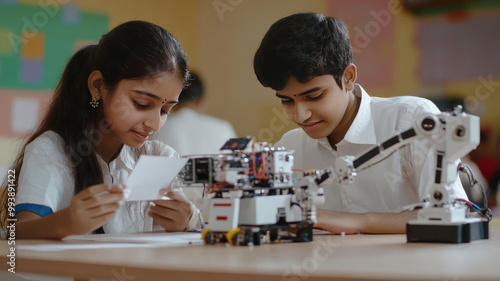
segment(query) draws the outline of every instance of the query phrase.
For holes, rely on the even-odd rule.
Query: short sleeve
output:
[[[41,216],[45,216],[65,208],[70,205],[71,199],[74,194],[74,183],[72,179],[72,173],[66,156],[63,152],[62,140],[55,132],[46,132],[27,146],[24,153],[23,164],[20,173],[17,193],[16,198],[16,212],[23,211],[30,211],[36,213]]]

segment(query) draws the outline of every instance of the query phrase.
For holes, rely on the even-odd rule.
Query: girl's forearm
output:
[[[29,217],[33,213],[27,214],[18,214],[18,221],[16,225],[16,239],[61,239],[69,235],[76,234],[71,225],[69,209],[64,209],[44,217],[30,218]]]

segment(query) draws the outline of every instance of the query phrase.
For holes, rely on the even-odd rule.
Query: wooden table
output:
[[[46,252],[16,250],[16,271],[20,272],[56,276],[72,276],[77,280],[99,279],[104,280],[241,280],[368,280],[437,280],[441,281],[470,280],[500,280],[500,225],[490,225],[490,239],[460,244],[406,243],[406,235],[315,235],[313,242],[272,244],[250,247],[230,247],[223,245],[196,245],[176,247],[95,249]],[[6,271],[8,248],[6,241],[2,241],[0,248],[0,270]],[[48,243],[55,242],[44,240],[15,241],[17,245]]]

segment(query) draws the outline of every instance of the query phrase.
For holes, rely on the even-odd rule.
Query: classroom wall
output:
[[[61,14],[67,12],[62,10],[64,6],[72,6],[71,12],[76,13],[80,12],[88,14],[107,22],[106,27],[99,31],[99,35],[125,21],[134,20],[147,20],[164,27],[172,33],[182,44],[187,54],[192,67],[196,67],[198,51],[197,15],[198,11],[198,1],[192,0],[169,0],[165,1],[157,0],[146,0],[138,1],[130,0],[120,1],[74,0],[1,0],[0,6],[5,12],[9,8],[18,5],[26,5],[30,8],[28,13],[16,16],[9,24],[17,25],[16,34],[29,21],[36,29],[44,31],[61,18]],[[51,86],[39,83],[27,83],[22,87],[0,85],[0,114],[2,114],[2,120],[0,124],[0,175],[5,174],[18,151],[23,134],[17,132],[11,128],[16,117],[12,107],[14,98],[23,98],[28,101],[33,101],[34,106],[39,103],[39,115],[43,113],[43,109],[48,104],[53,89],[57,83],[57,76],[49,82]],[[0,75],[6,75],[10,71],[2,67],[2,52],[9,48],[8,38],[2,31],[2,19],[0,19]],[[66,61],[71,54],[60,53],[56,51],[58,60]],[[51,71],[62,72],[64,61],[59,68]],[[46,42],[52,42],[54,38],[47,38]],[[101,36],[93,36],[97,41]],[[67,36],[74,37],[74,33]],[[41,51],[47,53],[49,49]]]
[[[52,1],[79,6],[83,10],[106,15],[109,20],[109,29],[124,21],[136,19],[148,20],[160,25],[172,32],[185,48],[192,68],[200,73],[206,85],[207,95],[207,113],[231,121],[239,136],[253,135],[262,141],[276,142],[287,129],[295,127],[283,114],[279,101],[272,90],[262,87],[255,78],[252,65],[254,55],[265,33],[272,23],[283,17],[296,12],[317,12],[342,18],[349,25],[353,46],[359,50],[354,54],[354,60],[359,69],[358,82],[373,96],[416,95],[430,98],[457,97],[465,99],[474,109],[474,113],[480,115],[483,125],[489,128],[495,138],[500,134],[500,111],[496,109],[500,103],[499,87],[500,75],[496,69],[484,69],[476,74],[452,79],[444,78],[433,81],[422,69],[432,63],[423,52],[426,37],[422,35],[428,23],[452,23],[461,28],[474,19],[492,15],[494,21],[500,14],[498,7],[472,8],[461,14],[439,13],[420,16],[402,10],[396,0],[363,1],[319,0],[170,0],[115,1],[78,0],[25,0],[9,1],[35,5]],[[0,137],[0,169],[6,169],[19,145],[18,137]],[[499,41],[492,39],[498,34],[494,28],[484,28],[490,33],[473,41],[478,46],[489,46]],[[6,100],[2,98],[1,91],[7,91],[0,85],[0,104]],[[386,21],[380,19],[382,14],[391,16]],[[469,65],[476,65],[478,60],[470,60]],[[457,63],[468,58],[456,57]],[[443,64],[436,60],[436,68]],[[363,32],[366,41],[361,40]],[[455,46],[460,49],[462,44]]]
[[[197,62],[197,47],[198,43],[197,24],[198,1],[196,0],[108,0],[107,1],[97,0],[5,0],[5,2],[18,2],[22,4],[30,4],[40,6],[43,4],[59,4],[59,8],[65,5],[75,5],[79,7],[83,10],[105,14],[109,17],[109,29],[110,29],[126,21],[135,20],[146,20],[162,26],[172,33],[181,43],[189,57],[191,62]]]
[[[279,136],[294,126],[283,114],[278,100],[271,89],[262,87],[256,78],[253,69],[253,57],[266,31],[275,21],[290,14],[304,11],[321,12],[326,11],[326,1],[320,0],[305,1],[299,0],[247,1],[229,1],[221,0],[220,3],[235,3],[230,9],[218,10],[213,6],[214,1],[200,1],[199,34],[199,65],[200,71],[207,82],[208,112],[232,121],[238,136],[244,136],[249,135],[258,137],[262,141],[277,141]]]
[[[317,12],[341,18],[348,24],[351,34],[351,44],[359,50],[354,53],[354,61],[359,71],[358,80],[368,93],[375,96],[417,95],[431,99],[464,98],[468,111],[481,117],[483,126],[490,129],[493,139],[490,149],[495,150],[500,132],[500,111],[496,110],[500,103],[499,87],[500,83],[500,70],[497,52],[492,50],[499,44],[495,38],[500,31],[495,25],[500,13],[497,1],[481,0],[482,5],[465,6],[463,10],[414,14],[404,10],[399,0],[368,1],[364,0],[312,0],[308,1],[292,0],[267,0],[199,1],[199,68],[209,84],[207,88],[209,99],[208,113],[231,120],[240,136],[250,135],[257,136],[260,141],[276,142],[285,131],[296,126],[283,115],[280,104],[272,90],[262,87],[256,79],[252,69],[253,56],[263,36],[272,23],[283,17],[296,12]],[[441,41],[432,41],[425,33],[433,30],[431,24],[436,24],[437,28],[445,27],[457,33],[464,32],[463,38],[450,38],[458,43],[450,48]],[[446,55],[455,49],[459,50],[453,61],[443,61],[430,56],[435,48],[441,48]],[[436,73],[429,71],[429,66],[434,66],[438,74],[451,68],[449,77],[433,77]],[[216,9],[214,3],[225,3],[224,8]],[[428,49],[422,50],[431,43],[431,54],[427,56]],[[487,17],[484,23],[470,24]],[[471,70],[459,72],[452,68],[458,62],[456,69]],[[486,50],[489,57],[481,56],[482,50]],[[368,40],[360,40],[362,32]],[[383,15],[390,15],[387,20]],[[446,62],[448,68],[442,67]],[[481,68],[482,64],[490,66]]]

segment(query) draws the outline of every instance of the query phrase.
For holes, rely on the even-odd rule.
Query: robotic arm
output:
[[[338,158],[335,164],[333,176],[341,184],[352,183],[357,172],[365,169],[387,157],[400,148],[417,140],[425,140],[431,144],[435,152],[434,175],[434,182],[430,192],[430,199],[434,206],[421,209],[418,214],[418,219],[407,223],[407,236],[408,242],[445,242],[460,243],[478,239],[488,239],[488,223],[483,221],[479,218],[469,218],[467,214],[468,209],[462,205],[455,205],[457,199],[454,191],[453,184],[458,176],[458,172],[462,165],[458,160],[477,147],[480,141],[479,135],[480,123],[478,117],[464,113],[460,105],[451,112],[445,112],[438,114],[424,114],[414,122],[413,128],[407,130],[370,149],[356,158],[350,156]],[[488,220],[491,219],[487,209],[483,214]]]
[[[432,202],[439,205],[453,202],[455,198],[451,185],[455,182],[458,172],[457,162],[459,158],[464,156],[477,147],[479,143],[479,117],[470,115],[463,112],[461,106],[457,106],[452,113],[445,112],[438,114],[425,114],[421,116],[414,123],[413,127],[401,133],[370,149],[356,158],[349,156],[338,158],[335,164],[335,174],[338,182],[343,184],[352,182],[357,171],[363,170],[384,159],[400,148],[417,140],[424,140],[433,145],[436,157],[435,168],[434,183],[431,194],[431,198]]]

